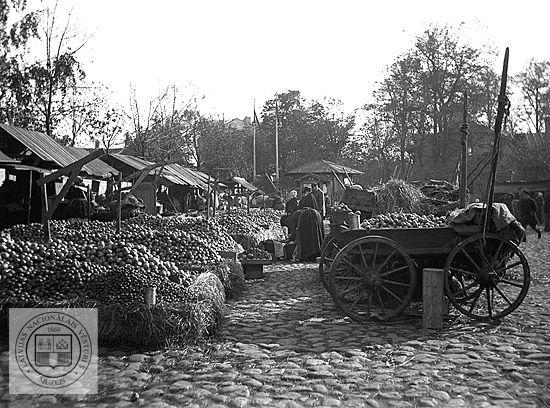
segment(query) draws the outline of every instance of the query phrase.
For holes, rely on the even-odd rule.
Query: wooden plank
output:
[[[423,286],[422,291],[423,310],[422,317],[422,327],[425,329],[440,329],[443,321],[444,303],[444,277],[443,279],[444,269],[428,268],[422,269],[422,282]]]
[[[75,169],[73,173],[72,173],[60,192],[55,198],[51,206],[47,211],[46,215],[48,220],[51,219],[52,216],[60,202],[61,202],[67,193],[70,188],[74,183],[79,174],[79,170]]]
[[[117,234],[120,234],[121,230],[121,203],[122,187],[120,183],[117,192],[117,226],[116,230]],[[119,177],[119,183],[122,179],[122,173],[119,172],[118,179]]]
[[[27,224],[30,224],[31,218],[31,211],[32,203],[31,205],[32,197],[32,185],[33,187],[32,178],[32,172],[33,171],[29,170],[29,182],[28,199],[27,218]]]
[[[60,177],[68,174],[78,169],[78,172],[80,172],[83,166],[88,163],[96,159],[105,155],[105,151],[103,149],[99,149],[94,151],[86,156],[67,166],[37,180],[37,184],[40,186],[44,184],[55,180]]]
[[[48,200],[47,193],[46,184],[42,184],[40,187],[42,202],[42,220],[43,224],[44,240],[49,243],[51,239],[51,233],[50,229],[49,220],[47,216],[48,210]]]

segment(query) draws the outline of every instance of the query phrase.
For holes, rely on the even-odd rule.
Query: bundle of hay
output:
[[[221,326],[224,312],[225,292],[224,288],[217,276],[212,273],[203,273],[186,290],[185,297],[186,301],[174,303],[162,303],[152,306],[148,306],[143,303],[122,304],[118,303],[103,303],[86,300],[77,300],[58,302],[46,302],[4,303],[0,304],[0,336],[8,334],[8,311],[9,307],[86,308],[98,308],[98,341],[100,346],[127,346],[143,348],[162,348],[191,343],[201,340],[209,336],[216,334]]]
[[[404,212],[409,213],[425,214],[429,209],[426,203],[426,198],[422,192],[418,188],[411,185],[402,180],[393,178],[386,183],[374,188],[376,195],[376,208],[378,213]]]
[[[137,347],[157,348],[174,346],[197,341],[217,333],[221,325],[224,311],[225,293],[223,286],[217,276],[212,273],[202,273],[187,290],[188,301],[179,303],[159,304],[149,307],[144,304],[124,305],[113,305],[103,308],[99,307],[99,343],[105,345],[127,345]]]

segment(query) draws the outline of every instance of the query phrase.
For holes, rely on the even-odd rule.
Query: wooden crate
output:
[[[268,265],[273,262],[270,260],[242,260],[241,262],[245,276],[245,279],[248,280],[261,279],[265,277],[265,274],[263,270],[264,265]]]
[[[368,211],[373,212],[376,206],[376,196],[374,192],[367,190],[346,189],[343,196],[342,201],[345,204],[351,209],[355,211]]]

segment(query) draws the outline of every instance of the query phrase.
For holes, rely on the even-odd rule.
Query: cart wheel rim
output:
[[[416,286],[416,277],[415,268],[411,258],[403,248],[393,240],[379,236],[365,236],[350,242],[339,251],[331,265],[329,277],[329,290],[336,304],[347,316],[356,321],[366,321],[372,319],[386,320],[399,314],[407,307],[414,293]]]
[[[511,241],[494,234],[478,234],[463,241],[452,250],[445,263],[445,293],[451,304],[461,313],[474,319],[481,320],[497,320],[513,312],[523,301],[528,291],[530,284],[530,268],[524,255],[517,245]]]
[[[319,274],[320,280],[324,288],[328,291],[330,291],[328,281],[330,272],[330,268],[337,254],[340,249],[336,242],[335,237],[330,237],[326,242],[320,256],[319,265]]]

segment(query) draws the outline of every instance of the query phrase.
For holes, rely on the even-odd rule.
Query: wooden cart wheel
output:
[[[472,318],[480,320],[493,320],[501,318],[512,312],[521,304],[527,293],[530,283],[530,271],[528,263],[524,255],[515,243],[509,240],[493,234],[484,235],[480,234],[466,239],[452,250],[445,263],[445,293],[449,300],[458,311]]]
[[[329,291],[328,278],[329,278],[330,268],[333,262],[335,257],[340,249],[338,242],[335,236],[327,236],[327,238],[323,244],[323,248],[321,254],[319,262],[319,275],[321,282],[327,291]]]
[[[379,319],[386,320],[401,313],[409,303],[416,287],[416,276],[415,269],[412,259],[401,246],[391,239],[379,236],[365,236],[350,242],[341,249],[336,256],[330,270],[329,279],[329,290],[337,306],[348,316],[354,320],[359,322],[371,319]]]

